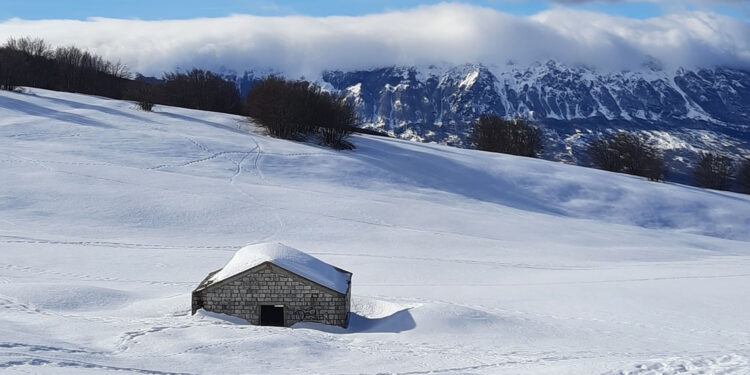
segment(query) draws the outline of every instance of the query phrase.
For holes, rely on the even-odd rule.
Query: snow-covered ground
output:
[[[164,107],[148,114],[125,102],[32,89],[23,94],[0,92],[0,370],[18,373],[87,374],[91,373],[190,374],[246,373],[337,374],[384,373],[573,374],[750,373],[750,197],[650,181],[544,161],[366,136],[353,136],[357,150],[345,152],[269,138],[241,117]],[[208,273],[223,266],[242,245],[266,241],[285,243],[353,273],[353,317],[349,330],[306,323],[293,329],[251,326],[213,313],[190,314],[190,292]]]

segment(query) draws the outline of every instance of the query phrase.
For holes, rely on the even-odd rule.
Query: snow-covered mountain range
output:
[[[525,66],[511,64],[500,67],[470,64],[456,66],[392,67],[353,72],[329,71],[322,73],[317,82],[330,90],[341,92],[356,104],[363,127],[384,131],[399,138],[465,147],[471,124],[480,114],[491,113],[507,117],[532,118],[544,128],[548,137],[544,158],[586,165],[585,146],[592,137],[621,129],[640,132],[662,148],[675,173],[672,179],[687,179],[691,160],[702,150],[719,151],[735,157],[750,155],[750,72],[731,68],[721,68],[667,71],[656,62],[646,63],[640,71],[603,72],[593,68],[569,66],[553,61]],[[248,72],[236,79],[243,93],[260,77],[269,74]]]

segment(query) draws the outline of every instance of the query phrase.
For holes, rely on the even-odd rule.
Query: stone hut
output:
[[[347,327],[350,308],[351,284],[352,273],[333,266],[300,251],[279,243],[261,243],[247,246],[239,250],[223,268],[209,274],[192,293],[192,313],[195,314],[198,309],[225,314],[244,319],[252,324],[289,327],[298,322],[317,322],[325,324]]]

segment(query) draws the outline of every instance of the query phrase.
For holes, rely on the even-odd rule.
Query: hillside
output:
[[[428,373],[533,374],[750,372],[750,245],[750,196],[659,183],[565,164],[371,136],[354,136],[355,151],[338,152],[312,145],[269,138],[243,117],[158,106],[155,113],[141,112],[132,103],[28,88],[25,94],[0,92],[0,369],[21,373],[125,373],[164,374],[235,373]],[[353,318],[349,330],[311,325],[289,329],[245,325],[208,314],[189,316],[190,292],[209,272],[221,267],[241,245],[267,241],[282,242],[353,272]]]
[[[750,156],[750,72],[725,67],[667,70],[654,60],[634,71],[608,71],[590,67],[572,66],[552,60],[526,65],[509,63],[503,66],[475,64],[428,66],[386,67],[368,70],[323,72],[317,81],[321,86],[344,95],[355,104],[363,126],[385,132],[398,138],[466,147],[471,123],[481,115],[489,113],[511,118],[520,117],[533,119],[545,129],[546,137],[544,158],[580,165],[588,165],[585,147],[599,135],[622,130],[638,132],[662,149],[673,172],[669,180],[689,183],[693,162],[700,151],[722,152],[733,157]],[[240,76],[229,74],[244,94],[258,78],[271,73],[249,71]]]

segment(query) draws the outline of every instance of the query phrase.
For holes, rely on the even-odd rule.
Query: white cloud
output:
[[[73,44],[90,49],[111,59],[120,59],[135,71],[156,75],[177,68],[203,67],[213,69],[227,68],[242,71],[252,68],[272,68],[296,76],[313,76],[325,69],[359,69],[390,65],[480,62],[487,64],[503,65],[509,60],[521,62],[555,59],[568,63],[596,66],[602,69],[625,69],[637,67],[650,56],[661,61],[669,68],[727,64],[746,68],[750,67],[750,25],[740,20],[707,12],[686,12],[645,20],[636,20],[562,8],[554,9],[529,17],[517,17],[481,7],[455,4],[441,4],[404,11],[357,17],[333,17],[319,18],[298,16],[264,17],[240,15],[223,18],[170,21],[150,21],[109,19],[28,21],[15,19],[0,23],[0,40],[12,36],[39,36],[56,45]]]

